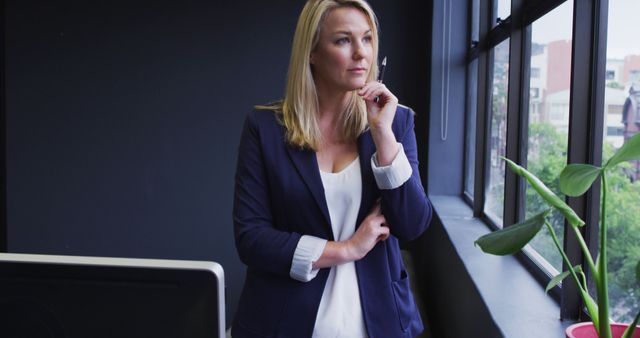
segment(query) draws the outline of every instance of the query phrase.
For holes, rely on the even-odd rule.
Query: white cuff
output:
[[[382,167],[377,166],[377,153],[372,154],[371,165],[375,179],[379,189],[388,190],[398,188],[410,178],[412,174],[412,168],[407,158],[402,144],[398,142],[399,148],[398,153],[390,165]]]
[[[312,236],[307,235],[303,235],[298,242],[293,258],[290,274],[291,278],[303,282],[307,282],[314,279],[320,269],[313,269],[312,266],[313,262],[317,261],[323,253],[327,240]]]

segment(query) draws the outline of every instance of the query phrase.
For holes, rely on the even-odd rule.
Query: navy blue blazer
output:
[[[236,175],[233,214],[236,246],[241,260],[247,267],[245,283],[232,327],[233,338],[256,337],[311,337],[320,301],[330,268],[321,269],[316,277],[307,283],[292,279],[289,274],[295,249],[302,235],[310,235],[334,241],[328,209],[316,157],[314,151],[293,146],[286,142],[285,130],[272,111],[256,110],[247,115],[240,141]],[[431,221],[432,207],[425,194],[419,175],[413,113],[409,108],[398,106],[392,127],[397,140],[402,143],[413,171],[409,180],[396,189],[379,190],[375,181],[370,162],[376,148],[368,130],[357,139],[362,179],[362,198],[356,226],[360,224],[380,196],[383,214],[390,228],[391,236],[385,241],[380,242],[362,259],[355,262],[365,325],[370,338],[416,337],[424,328],[412,295],[400,252],[399,241],[408,241],[420,236]]]

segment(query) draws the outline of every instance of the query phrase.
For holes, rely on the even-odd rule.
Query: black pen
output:
[[[378,82],[382,83],[384,78],[384,73],[386,66],[387,59],[386,56],[385,56],[382,62],[379,70],[378,81]]]
[[[378,78],[378,82],[382,83],[384,78],[384,73],[386,66],[387,59],[386,56],[385,56],[381,64],[379,71]],[[379,102],[379,98],[378,96],[374,98],[374,102],[378,103]]]

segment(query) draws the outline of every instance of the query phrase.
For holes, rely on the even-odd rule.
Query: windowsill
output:
[[[436,195],[429,197],[433,204],[435,213],[468,275],[463,277],[470,279],[495,325],[502,333],[504,337],[564,337],[564,329],[574,322],[560,320],[560,307],[550,296],[545,293],[544,289],[514,256],[496,256],[484,253],[474,245],[474,241],[491,230],[480,220],[473,217],[472,210],[461,197]]]

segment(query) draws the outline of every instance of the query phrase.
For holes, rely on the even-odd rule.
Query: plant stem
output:
[[[551,236],[556,247],[560,253],[562,257],[564,262],[568,268],[579,290],[588,312],[592,319],[597,330],[598,328],[598,320],[596,307],[590,301],[590,297],[587,291],[585,286],[580,282],[572,265],[561,246],[554,230],[550,223],[545,219],[545,224],[550,232]]]
[[[580,231],[577,226],[570,225],[574,232],[577,240],[581,248],[589,266],[591,270],[592,275],[594,276],[594,280],[599,280],[599,272],[596,268],[596,265],[595,265],[590,252],[584,240]]]
[[[597,288],[598,303],[599,331],[601,338],[611,338],[611,330],[609,320],[608,280],[607,261],[607,238],[606,215],[606,199],[607,191],[605,170],[601,172],[602,193],[600,229],[600,249],[598,265],[599,281]]]
[[[579,272],[582,279],[583,285],[583,289],[586,290],[588,289],[586,276],[583,271],[581,271]]]
[[[553,228],[549,222],[545,219],[545,224],[550,232],[555,245],[559,251],[573,278],[576,284],[581,290],[581,291],[585,291],[583,285],[580,281],[573,268],[571,263],[560,245],[559,241],[555,232]]]

